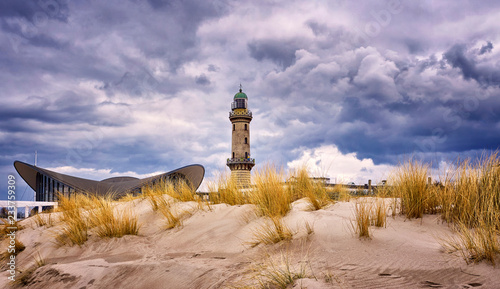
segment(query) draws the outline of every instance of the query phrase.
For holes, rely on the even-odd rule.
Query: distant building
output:
[[[312,182],[326,184],[330,183],[330,178],[326,177],[312,177],[310,178]]]
[[[133,177],[114,177],[99,181],[90,180],[67,175],[59,173],[18,161],[14,161],[14,166],[18,173],[35,192],[35,201],[42,202],[56,202],[58,192],[67,197],[80,193],[87,193],[99,195],[106,195],[111,194],[115,197],[119,197],[129,193],[140,193],[143,186],[150,185],[160,180],[171,181],[183,179],[196,190],[200,185],[203,179],[205,171],[204,167],[200,165],[192,165],[184,167],[162,174],[147,178],[141,179]]]
[[[234,96],[229,115],[229,119],[232,125],[232,147],[231,158],[227,158],[227,165],[231,171],[231,178],[236,181],[238,187],[249,187],[251,184],[250,173],[255,163],[255,159],[251,158],[250,151],[250,123],[252,119],[252,113],[248,108],[248,98],[246,94],[242,92],[241,84],[240,89],[238,93]]]

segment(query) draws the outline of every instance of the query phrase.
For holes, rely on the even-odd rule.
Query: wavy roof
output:
[[[105,195],[111,193],[122,195],[128,192],[133,191],[151,183],[161,178],[175,174],[179,174],[185,177],[191,184],[195,191],[199,187],[203,179],[205,171],[204,166],[196,164],[187,166],[162,174],[142,179],[131,177],[114,177],[98,181],[91,180],[67,175],[38,167],[19,161],[15,161],[14,166],[18,173],[32,189],[36,191],[36,177],[37,173],[47,176],[73,188],[78,191],[93,193],[101,195]]]

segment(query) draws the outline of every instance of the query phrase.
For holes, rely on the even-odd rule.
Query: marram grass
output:
[[[286,225],[281,217],[275,217],[266,218],[265,222],[253,231],[254,238],[250,244],[251,246],[255,246],[261,243],[266,244],[274,244],[283,241],[287,241],[292,239],[293,233],[291,229]]]
[[[332,201],[324,184],[318,181],[312,180],[308,172],[306,167],[302,167],[292,173],[291,177],[289,177],[289,185],[288,187],[294,201],[301,198],[306,198],[309,204],[311,210],[318,210],[330,204]]]
[[[360,238],[370,238],[370,230],[369,228],[371,223],[372,207],[371,203],[365,200],[359,200],[355,202],[354,213],[355,220],[351,224],[353,228],[356,235]]]
[[[249,196],[249,202],[255,205],[260,215],[270,217],[272,218],[285,216],[291,209],[291,204],[293,200],[291,192],[284,187],[284,173],[282,169],[278,169],[271,165],[265,165],[257,171],[254,178],[255,187],[248,192]]]
[[[296,280],[311,277],[310,268],[306,265],[310,262],[307,260],[300,260],[294,264],[291,253],[282,250],[278,256],[269,256],[267,261],[262,264],[259,264],[256,269],[258,272],[256,279],[259,285],[257,288],[278,288],[283,289],[295,287]]]
[[[118,210],[114,208],[113,202],[109,199],[102,197],[91,197],[95,208],[89,211],[89,222],[91,227],[94,227],[97,235],[102,238],[107,237],[109,238],[114,237],[121,237],[125,235],[137,235],[139,230],[138,219],[129,209]]]
[[[500,232],[493,227],[485,224],[475,228],[469,228],[465,223],[460,223],[456,225],[456,234],[443,242],[443,246],[450,252],[454,252],[458,251],[467,263],[477,263],[483,260],[490,261],[494,266],[495,264],[496,255],[500,254]]]
[[[329,190],[329,192],[331,195],[331,199],[340,201],[344,201],[349,202],[351,198],[351,196],[347,186],[346,186],[342,184],[336,184],[333,188]]]
[[[162,195],[167,195],[173,198],[183,202],[190,201],[197,201],[198,199],[193,188],[183,180],[179,180],[171,182],[163,180],[158,181],[153,184],[147,185],[142,188],[142,196],[149,201],[154,211],[158,211],[158,206],[157,202],[164,196]]]
[[[60,219],[62,226],[56,240],[62,245],[66,244],[71,245],[83,245],[88,239],[90,230],[93,229],[98,237],[102,238],[107,237],[121,237],[124,235],[137,235],[139,230],[138,218],[128,210],[119,210],[115,208],[115,204],[110,198],[93,196],[81,194],[70,198],[64,196],[60,194],[58,197],[59,203],[58,210],[62,212]]]
[[[224,203],[230,205],[240,205],[248,203],[248,197],[242,190],[238,188],[235,180],[228,175],[230,174],[220,173],[215,181],[208,182],[209,198],[213,204],[219,204]]]
[[[387,214],[387,207],[384,199],[380,198],[377,198],[374,203],[371,211],[371,215],[370,220],[371,218],[371,224],[376,227],[384,227],[386,226]]]
[[[88,231],[89,227],[87,217],[84,213],[81,207],[89,205],[86,199],[89,196],[77,195],[72,198],[65,197],[61,193],[58,197],[59,204],[57,209],[62,212],[60,220],[63,224],[59,234],[55,239],[62,245],[66,244],[73,245],[83,245],[88,239]]]
[[[182,214],[179,214],[174,210],[173,205],[173,201],[166,200],[166,199],[162,197],[159,201],[158,211],[164,216],[165,220],[165,229],[171,229],[177,227],[182,226]]]
[[[393,186],[398,193],[401,200],[401,212],[410,219],[413,218],[421,218],[426,210],[428,209],[428,203],[430,199],[430,191],[427,185],[427,183],[429,172],[429,165],[425,164],[416,160],[411,159],[397,167],[394,175]]]
[[[456,229],[456,237],[449,240],[447,246],[459,251],[467,262],[477,262],[484,260],[494,263],[494,259],[500,254],[500,158],[499,151],[484,154],[476,160],[468,159],[457,161],[449,167],[439,183],[433,184],[426,183],[430,166],[414,160],[410,160],[399,166],[394,177],[394,192],[400,198],[398,208],[407,218],[420,218],[426,213],[440,213],[442,218]]]
[[[34,224],[38,227],[46,226],[48,228],[54,226],[54,225],[57,221],[57,218],[52,215],[54,214],[50,213],[37,213],[32,217]]]

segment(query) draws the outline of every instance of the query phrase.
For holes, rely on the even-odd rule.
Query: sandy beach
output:
[[[22,271],[34,265],[36,256],[40,255],[46,264],[36,269],[28,279],[26,288],[249,288],[265,283],[268,277],[267,272],[288,266],[292,272],[303,273],[293,284],[293,288],[496,288],[500,285],[500,270],[485,262],[467,265],[460,255],[445,252],[440,240],[454,234],[448,225],[441,222],[440,215],[427,215],[422,219],[405,220],[404,216],[388,217],[386,228],[371,227],[372,239],[360,239],[354,235],[351,223],[354,218],[355,201],[339,202],[318,211],[308,211],[304,199],[293,202],[293,208],[284,220],[294,233],[292,240],[270,245],[260,244],[253,247],[254,232],[266,219],[256,216],[252,205],[230,206],[222,204],[200,209],[198,203],[192,202],[176,203],[177,209],[191,212],[183,221],[183,226],[168,230],[164,229],[165,219],[152,209],[147,200],[139,199],[117,204],[118,208],[132,208],[142,224],[138,236],[125,236],[121,238],[99,238],[93,234],[83,246],[59,246],[54,239],[60,228],[60,223],[49,228],[35,226],[31,218],[20,222],[26,227],[17,234],[27,248],[18,255],[18,268]],[[3,271],[0,280],[0,287],[8,288],[8,271]]]

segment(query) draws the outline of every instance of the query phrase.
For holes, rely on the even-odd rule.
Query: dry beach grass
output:
[[[228,177],[221,177],[210,185],[211,205],[201,200],[189,186],[158,184],[145,188],[140,196],[127,196],[120,201],[83,195],[68,199],[61,197],[58,212],[37,215],[19,223],[25,227],[17,236],[26,248],[18,254],[18,281],[13,284],[7,283],[7,272],[3,271],[0,286],[35,288],[310,288],[423,288],[428,287],[495,288],[500,282],[497,266],[499,255],[499,156],[495,153],[474,162],[469,160],[455,163],[439,185],[427,184],[428,165],[411,160],[401,165],[388,186],[379,191],[380,196],[358,198],[347,194],[347,188],[339,186],[330,191],[310,180],[305,168],[287,174],[274,166],[264,166],[256,173],[254,189],[240,190]]]

